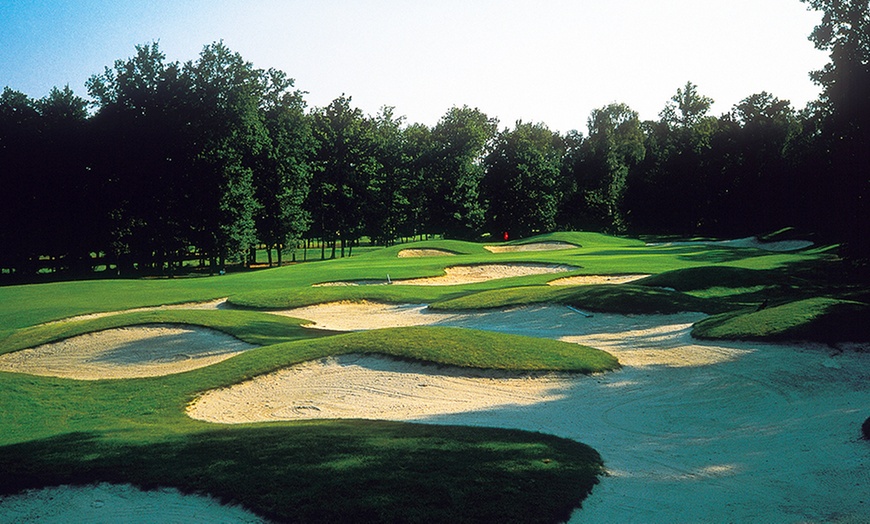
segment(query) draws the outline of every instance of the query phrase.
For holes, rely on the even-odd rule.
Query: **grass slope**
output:
[[[804,340],[831,343],[847,341],[870,341],[870,325],[866,322],[870,315],[870,307],[865,303],[820,297],[792,302],[759,310],[747,310],[726,313],[705,319],[695,324],[692,335],[698,338],[714,339],[763,340],[773,341],[780,340]]]

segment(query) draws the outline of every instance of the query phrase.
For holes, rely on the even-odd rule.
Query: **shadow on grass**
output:
[[[172,486],[186,493],[208,493],[226,503],[237,503],[265,517],[284,522],[553,522],[565,521],[596,484],[603,467],[598,453],[587,446],[570,440],[539,434],[501,429],[436,426],[370,421],[330,421],[238,427],[165,437],[144,443],[115,440],[117,434],[75,433],[0,448],[0,492],[7,494],[27,489],[66,484],[80,485],[100,482],[129,483],[145,489]]]

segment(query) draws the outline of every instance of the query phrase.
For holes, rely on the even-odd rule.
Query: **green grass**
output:
[[[467,329],[442,327],[406,327],[357,332],[309,342],[307,347],[324,347],[324,352],[359,353],[383,354],[400,358],[471,368],[525,371],[559,371],[585,373],[612,371],[619,367],[617,359],[608,353],[593,348],[553,340]]]
[[[219,330],[261,346],[214,365],[176,375],[129,380],[80,381],[0,372],[0,485],[3,492],[62,483],[129,482],[145,487],[174,486],[186,491],[210,493],[279,520],[329,521],[484,522],[558,522],[578,506],[603,470],[599,455],[582,444],[528,432],[367,421],[296,422],[223,426],[189,419],[184,407],[202,391],[223,387],[296,363],[349,352],[383,354],[398,358],[480,368],[590,372],[615,369],[619,363],[606,353],[561,342],[450,328],[406,328],[335,335],[299,327],[300,321],[251,310],[137,312],[47,326],[43,322],[82,314],[228,297],[231,303],[249,308],[286,308],[339,300],[374,300],[396,303],[429,303],[433,309],[478,309],[550,302],[596,311],[636,314],[701,311],[716,315],[695,325],[696,336],[726,338],[833,340],[845,335],[868,341],[866,323],[869,294],[866,280],[846,272],[828,245],[792,254],[707,246],[647,247],[640,241],[589,233],[555,233],[511,242],[561,241],[579,246],[569,250],[492,254],[476,243],[436,240],[376,249],[349,258],[215,277],[151,280],[108,280],[0,287],[0,353],[97,330],[136,324],[169,323],[200,325]],[[310,287],[314,283],[343,280],[398,279],[439,275],[446,266],[502,262],[564,264],[579,268],[567,274],[521,277],[459,286],[396,286]],[[631,284],[565,287],[545,285],[547,281],[569,274],[649,273],[655,276]],[[456,255],[398,259],[398,251],[409,248],[445,249]],[[755,311],[764,300],[769,307]]]

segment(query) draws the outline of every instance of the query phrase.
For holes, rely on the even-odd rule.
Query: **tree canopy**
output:
[[[543,124],[519,122],[500,130],[498,121],[472,106],[451,107],[433,127],[408,122],[387,105],[374,115],[366,115],[344,94],[326,106],[310,108],[286,72],[256,68],[221,42],[209,43],[192,62],[168,62],[157,43],[136,46],[133,56],[118,60],[86,82],[90,102],[65,85],[36,100],[7,86],[0,94],[0,274],[29,278],[39,272],[89,272],[98,266],[122,273],[175,273],[185,260],[199,259],[216,272],[226,261],[251,262],[250,250],[259,246],[279,255],[319,241],[322,257],[346,255],[363,236],[383,245],[423,233],[470,239],[507,232],[514,237],[562,229],[581,229],[625,233],[736,236],[793,226],[846,246],[846,253],[857,259],[870,257],[867,238],[870,152],[870,17],[867,0],[802,0],[824,16],[809,38],[830,55],[830,64],[810,75],[824,89],[820,99],[800,109],[766,91],[750,94],[721,116],[710,115],[713,100],[691,81],[679,87],[654,121],[642,121],[628,105],[616,102],[591,111],[585,135],[575,130],[562,135]]]

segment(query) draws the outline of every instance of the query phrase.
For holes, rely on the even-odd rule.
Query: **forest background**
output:
[[[517,237],[558,230],[592,230],[618,234],[739,237],[790,226],[821,241],[841,244],[844,256],[858,263],[870,257],[866,233],[870,190],[870,14],[867,1],[803,0],[825,15],[810,37],[818,48],[829,52],[830,63],[810,75],[822,89],[821,97],[799,110],[768,92],[752,93],[720,117],[710,115],[711,101],[691,81],[678,88],[655,121],[643,121],[629,106],[616,102],[590,112],[586,132],[552,132],[545,123],[517,122],[500,130],[498,120],[468,106],[450,108],[434,127],[407,123],[389,107],[367,116],[344,94],[324,107],[310,108],[290,77],[280,70],[257,68],[221,42],[211,43],[191,62],[168,62],[156,42],[137,46],[134,55],[91,77],[86,86],[91,100],[78,97],[67,85],[37,100],[6,86],[0,98],[0,279],[22,281],[42,272],[79,276],[110,268],[113,275],[175,274],[187,260],[200,260],[215,272],[230,262],[249,263],[257,246],[267,247],[270,265],[306,246],[317,240],[321,258],[343,256],[364,236],[383,246],[423,234],[465,239]]]

